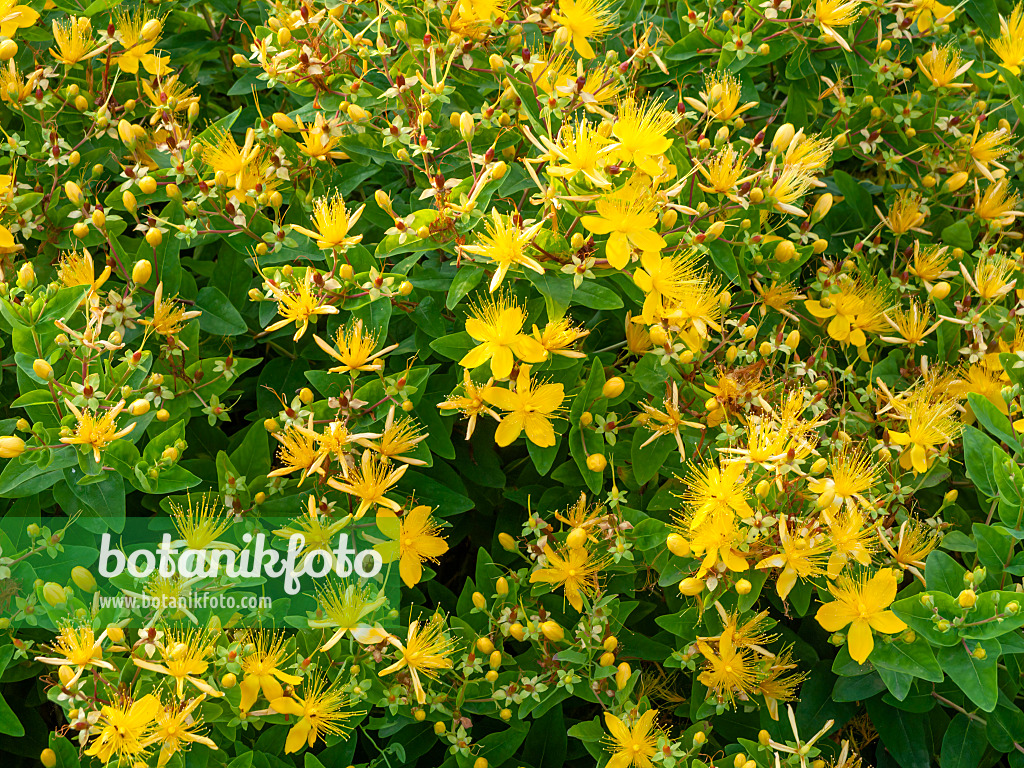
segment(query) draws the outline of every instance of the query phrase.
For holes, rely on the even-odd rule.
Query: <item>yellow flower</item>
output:
[[[292,229],[316,241],[319,248],[323,250],[333,249],[340,254],[362,241],[362,235],[349,236],[352,227],[356,224],[365,208],[365,204],[359,207],[353,214],[348,213],[342,194],[335,194],[332,198],[322,197],[314,203],[314,224],[316,231],[292,224]]]
[[[1007,145],[1012,136],[1009,130],[1001,128],[987,132],[978,137],[982,121],[978,120],[975,125],[968,151],[969,155],[978,171],[991,182],[997,181],[989,169],[990,165],[1006,172],[1006,166],[997,161],[1011,149]]]
[[[6,68],[0,67],[0,100],[16,106],[24,102],[35,89],[36,81],[42,76],[42,70],[36,68],[24,80],[13,58],[7,62]],[[14,242],[9,231],[0,225],[0,247],[10,248],[14,246]]]
[[[179,536],[187,548],[195,550],[203,550],[214,544],[230,546],[216,540],[231,527],[233,520],[233,513],[221,507],[218,500],[204,493],[200,497],[199,503],[194,503],[188,495],[186,508],[174,501],[170,502],[171,518]]]
[[[974,211],[979,218],[991,222],[993,226],[1002,227],[1010,226],[1016,217],[1024,216],[1024,212],[1015,210],[1021,199],[1015,194],[1011,194],[1008,179],[1004,178],[997,182],[989,185],[982,196],[976,187]]]
[[[214,126],[209,129],[210,138],[202,140],[198,145],[201,160],[214,171],[216,177],[222,180],[224,185],[237,189],[243,188],[241,183],[249,166],[258,160],[263,149],[255,141],[255,132],[250,129],[246,131],[244,145],[239,149],[231,133],[219,127]]]
[[[831,157],[834,145],[834,140],[817,136],[804,136],[802,128],[790,143],[783,158],[784,166],[811,175],[826,168]],[[822,186],[815,181],[815,185]]]
[[[320,676],[306,681],[304,685],[304,698],[294,697],[281,697],[271,701],[271,708],[276,712],[291,715],[299,719],[289,730],[285,745],[285,754],[297,752],[305,745],[312,748],[319,738],[325,740],[329,736],[347,736],[348,729],[344,724],[346,720],[364,713],[361,712],[345,712],[341,710],[350,703],[338,687],[330,686],[327,680]]]
[[[573,46],[578,54],[585,59],[595,58],[595,52],[588,39],[601,39],[614,28],[613,14],[608,0],[559,0],[558,10],[551,14],[551,19],[569,30]]]
[[[954,401],[944,400],[933,402],[918,393],[903,401],[894,403],[897,413],[905,420],[905,431],[887,430],[891,443],[901,446],[900,464],[903,469],[912,469],[916,475],[927,471],[944,446],[952,442],[962,429],[962,425],[954,418],[956,407]]]
[[[364,332],[362,319],[357,319],[349,328],[342,327],[337,330],[334,348],[318,336],[314,336],[314,340],[321,349],[342,364],[328,369],[332,373],[352,373],[354,378],[360,372],[379,371],[384,363],[378,359],[396,348],[396,343],[374,353],[378,340],[377,336],[371,332]]]
[[[140,321],[142,325],[146,326],[156,333],[166,338],[171,337],[176,337],[182,332],[182,324],[201,315],[201,311],[196,310],[186,311],[176,300],[177,296],[164,300],[163,295],[163,285],[162,281],[158,284],[154,294],[153,315],[151,319],[144,319]],[[181,348],[186,349],[181,343],[177,342]]]
[[[895,548],[891,544],[885,533],[879,527],[878,532],[880,541],[893,559],[898,567],[905,570],[916,570],[925,567],[925,557],[937,547],[941,539],[941,535],[921,521],[914,518],[910,518],[900,525]]]
[[[318,448],[316,435],[297,426],[289,425],[282,430],[274,433],[274,437],[281,443],[278,453],[278,460],[285,465],[268,473],[268,477],[280,477],[288,475],[296,471],[303,470],[299,485],[314,472],[323,476],[324,472],[321,468],[324,458]]]
[[[913,261],[907,271],[922,280],[927,287],[936,282],[956,275],[956,271],[946,270],[951,260],[951,256],[947,255],[948,246],[927,246],[922,249],[920,241],[915,240]]]
[[[733,75],[716,71],[705,75],[704,84],[704,90],[699,92],[700,100],[690,97],[684,97],[684,101],[709,119],[729,122],[749,109],[757,105],[756,101],[740,104],[741,92],[741,85],[739,80]]]
[[[965,83],[957,83],[956,79],[969,70],[974,62],[970,61],[963,65],[959,50],[947,44],[940,47],[934,44],[931,49],[923,55],[916,58],[920,73],[931,82],[935,88],[947,88],[958,89],[970,87]]]
[[[547,358],[547,353],[538,341],[521,332],[527,317],[525,311],[512,296],[504,295],[496,299],[488,297],[471,308],[471,316],[466,321],[466,331],[475,341],[482,342],[463,357],[459,364],[469,369],[474,369],[490,360],[491,375],[496,379],[505,379],[510,375],[515,357],[526,363],[540,362]]]
[[[847,507],[846,511],[838,511],[834,508],[823,510],[821,515],[828,526],[833,550],[828,561],[827,574],[830,579],[835,579],[849,562],[855,561],[866,567],[871,565],[873,547],[870,538],[877,527],[877,523],[865,528],[865,516],[856,508]]]
[[[880,469],[867,451],[847,445],[830,459],[831,477],[810,478],[808,484],[810,491],[819,495],[819,507],[832,509],[837,512],[844,505],[851,511],[858,510],[858,504],[869,507],[869,503],[863,494],[870,491],[877,482]]]
[[[373,596],[368,587],[352,584],[340,586],[332,580],[325,589],[317,588],[317,601],[320,615],[324,618],[309,620],[309,627],[314,628],[335,628],[335,632],[329,640],[318,649],[325,653],[348,633],[358,642],[369,645],[380,643],[388,637],[387,633],[378,626],[371,627],[363,619],[385,603],[387,597],[382,593]]]
[[[957,397],[967,399],[968,394],[974,393],[986,398],[995,408],[1005,415],[1009,415],[1009,407],[1002,394],[1005,385],[1002,379],[1001,366],[994,370],[989,368],[986,363],[978,363],[964,368],[960,373],[952,391]],[[966,411],[963,416],[964,423],[973,424],[976,417],[969,402],[965,405]]]
[[[98,277],[95,276],[95,270],[93,258],[87,250],[80,252],[74,250],[62,253],[59,260],[58,269],[58,279],[64,287],[85,286],[91,286],[87,296],[95,293],[107,280],[112,272],[110,266],[105,266]]]
[[[507,3],[503,0],[458,0],[452,8],[450,15],[445,21],[447,27],[452,31],[462,36],[477,40],[484,40],[494,20],[507,18]]]
[[[826,37],[835,41],[846,51],[851,51],[849,44],[836,30],[839,28],[851,25],[858,17],[860,12],[860,0],[815,0],[814,19]]]
[[[729,570],[739,572],[748,570],[749,565],[746,559],[746,529],[741,530],[738,525],[738,520],[733,512],[721,510],[705,519],[700,525],[695,527],[691,525],[692,509],[688,516],[675,516],[672,531],[680,535],[688,541],[694,556],[703,558],[696,575],[699,579],[721,563]]]
[[[743,462],[736,461],[727,463],[723,466],[710,463],[699,466],[691,463],[689,472],[684,481],[686,487],[682,496],[684,501],[692,511],[688,527],[693,531],[702,525],[706,519],[723,514],[742,518],[752,516],[753,512],[748,503],[747,479],[744,475],[745,466]]]
[[[377,526],[383,534],[392,540],[375,545],[375,549],[380,552],[385,562],[399,561],[399,573],[404,583],[410,587],[416,586],[422,578],[423,562],[437,563],[439,557],[447,552],[449,548],[444,538],[438,535],[440,529],[431,516],[432,509],[425,505],[417,505],[399,519],[393,510],[379,510],[376,517]]]
[[[605,740],[607,750],[613,754],[606,764],[606,768],[649,768],[654,765],[650,758],[657,753],[659,733],[656,723],[657,710],[650,709],[638,718],[631,726],[627,726],[620,718],[607,711],[603,714],[609,733]]]
[[[685,461],[686,453],[680,431],[683,426],[689,426],[700,430],[703,425],[683,419],[679,399],[678,385],[672,381],[671,388],[671,395],[664,398],[661,410],[646,402],[639,403],[644,412],[643,421],[637,420],[646,429],[654,433],[640,447],[645,447],[662,436],[671,435],[675,438],[681,461]]]
[[[197,732],[204,725],[201,716],[193,715],[194,710],[205,700],[206,695],[202,693],[199,697],[161,709],[156,719],[156,725],[153,735],[153,742],[160,745],[158,766],[165,766],[175,754],[181,752],[193,743],[198,743],[214,750],[218,749],[217,745],[208,737]]]
[[[872,630],[887,634],[894,634],[906,629],[906,624],[888,609],[895,598],[898,584],[892,569],[881,569],[871,579],[842,577],[837,582],[829,584],[829,589],[835,600],[820,607],[816,614],[817,621],[828,632],[838,632],[848,626],[847,643],[851,657],[861,665],[867,660],[874,647]]]
[[[397,661],[380,672],[379,677],[391,674],[404,668],[408,669],[413,689],[417,702],[422,705],[426,702],[426,694],[420,678],[421,674],[432,680],[438,680],[438,670],[452,669],[453,663],[449,657],[455,650],[455,642],[446,636],[444,629],[444,617],[437,613],[424,625],[418,620],[411,621],[404,645],[397,637],[392,636],[388,638],[390,643],[397,648],[400,655]]]
[[[59,50],[50,49],[50,54],[69,68],[80,61],[92,58],[104,52],[110,44],[96,48],[91,36],[92,30],[90,20],[86,17],[69,16],[65,19],[52,21],[52,31],[55,42]]]
[[[0,37],[13,39],[18,29],[27,28],[33,26],[39,18],[39,14],[29,6],[17,4],[17,0],[0,0]]]
[[[505,389],[489,385],[482,393],[485,401],[507,412],[502,418],[495,434],[495,442],[503,448],[516,440],[524,430],[529,440],[542,448],[555,445],[556,440],[551,420],[558,412],[565,397],[562,384],[541,384],[536,387],[530,378],[530,366],[525,364],[520,367],[515,389]]]
[[[546,168],[548,174],[567,179],[572,179],[581,174],[591,183],[600,187],[608,187],[611,183],[605,174],[605,166],[612,164],[612,154],[615,148],[610,141],[599,133],[596,127],[582,117],[577,124],[567,122],[561,127],[557,142],[553,142],[546,136],[540,136],[541,146],[550,162]]]
[[[176,684],[176,694],[180,700],[184,695],[184,683],[187,681],[205,693],[217,697],[225,695],[200,678],[208,672],[209,663],[206,659],[212,651],[212,647],[207,636],[200,630],[176,630],[167,632],[161,646],[161,663],[133,657],[135,665],[146,670],[166,675],[174,679]]]
[[[122,692],[115,692],[110,703],[103,706],[96,726],[98,733],[85,753],[98,758],[102,763],[108,763],[115,757],[119,763],[132,764],[138,761],[143,762],[149,748],[157,738],[153,734],[156,720],[162,709],[159,699],[150,693],[137,700]]]
[[[140,63],[150,75],[162,75],[169,71],[168,63],[170,57],[160,57],[150,52],[162,34],[163,21],[149,15],[148,11],[140,7],[129,12],[117,14],[114,21],[115,31],[115,38],[125,48],[117,57],[116,62],[119,68],[128,73],[137,74]]]
[[[548,564],[533,571],[530,577],[530,584],[540,582],[563,588],[567,600],[577,612],[583,613],[583,596],[592,598],[599,593],[598,575],[609,559],[597,556],[585,547],[567,547],[557,551],[548,546],[544,546],[544,554]]]
[[[620,104],[612,132],[619,141],[616,154],[627,162],[632,162],[634,166],[650,176],[657,177],[662,173],[658,159],[664,156],[673,143],[672,139],[667,137],[668,131],[676,125],[676,115],[664,109],[661,103],[654,101],[640,101],[633,97],[628,97]]]
[[[547,95],[564,96],[573,97],[576,108],[583,106],[591,109],[616,102],[622,88],[618,72],[612,67],[605,65],[583,69],[583,62],[574,60],[572,56],[566,52],[551,58],[542,53],[531,53],[530,75],[540,91]],[[579,77],[584,77],[583,86],[578,86]]]
[[[743,176],[747,169],[742,155],[736,153],[731,144],[720,151],[705,165],[697,163],[697,169],[705,178],[707,185],[698,181],[698,186],[705,192],[712,194],[726,195],[733,199],[732,191],[739,185],[755,177],[753,175]]]
[[[126,428],[118,430],[116,421],[119,414],[125,407],[125,401],[121,400],[113,407],[107,410],[102,416],[98,416],[89,409],[80,410],[69,400],[65,400],[67,405],[77,420],[74,436],[59,438],[62,443],[81,446],[91,448],[96,462],[101,462],[101,451],[114,442],[132,432],[136,425],[135,421]]]
[[[776,175],[772,175],[773,181],[766,194],[767,199],[777,211],[803,217],[807,215],[801,208],[795,205],[810,189],[814,184],[815,178],[800,165],[787,165]]]
[[[494,292],[502,283],[509,269],[514,266],[521,266],[540,274],[545,273],[542,265],[525,253],[526,249],[543,226],[543,220],[525,229],[514,223],[511,217],[506,217],[493,210],[491,220],[485,220],[486,234],[478,236],[478,242],[473,245],[463,246],[462,250],[491,260],[497,267],[489,285],[490,292]]]
[[[1024,4],[1018,3],[1012,11],[1009,20],[1000,15],[1000,33],[999,37],[989,40],[989,45],[1005,67],[1019,77],[1024,59]]]
[[[903,234],[910,231],[929,233],[921,227],[928,217],[927,210],[923,209],[921,204],[922,200],[921,196],[908,189],[901,189],[889,210],[889,215],[884,215],[877,207],[873,209],[885,225],[889,227],[896,234]]]
[[[704,280],[704,275],[698,270],[696,253],[692,252],[676,253],[663,258],[657,251],[644,251],[641,255],[641,268],[635,271],[633,277],[634,282],[645,294],[645,299],[642,316],[649,319],[662,316],[666,307],[676,305],[684,301],[689,297],[690,289]]]
[[[571,319],[566,316],[558,320],[548,322],[542,331],[534,324],[533,329],[533,336],[549,355],[556,355],[576,359],[585,358],[586,354],[571,348],[574,343],[588,336],[590,332],[579,326],[574,325]]]
[[[116,669],[112,664],[102,659],[102,645],[106,637],[106,630],[97,637],[90,626],[75,626],[69,622],[61,625],[59,634],[55,638],[52,645],[46,648],[55,656],[37,656],[34,660],[60,667],[67,666],[74,669],[74,674],[71,679],[62,683],[67,687],[71,687],[86,670],[93,668],[112,670]]]
[[[823,572],[822,561],[829,548],[828,542],[821,536],[813,536],[807,529],[802,529],[794,535],[790,533],[785,514],[779,518],[779,538],[782,551],[763,559],[755,566],[759,569],[766,568],[782,568],[777,580],[776,589],[780,598],[785,600],[799,578],[808,579],[819,575]]]
[[[365,450],[362,454],[360,466],[350,471],[352,475],[343,482],[335,478],[329,478],[327,482],[332,488],[359,498],[360,502],[354,514],[356,519],[361,518],[372,505],[379,505],[397,511],[402,507],[396,502],[387,498],[385,494],[399,481],[408,469],[409,464],[403,464],[392,470],[388,459],[370,450]]]
[[[773,720],[778,720],[778,703],[789,701],[795,698],[799,686],[807,677],[809,673],[796,673],[783,677],[783,673],[797,667],[792,658],[792,644],[777,654],[770,667],[767,675],[759,679],[753,691],[764,697],[769,714]]]
[[[659,252],[668,245],[663,237],[654,231],[659,218],[655,210],[656,201],[642,182],[634,177],[622,188],[598,200],[595,204],[597,215],[586,215],[581,218],[582,226],[597,235],[611,234],[606,245],[606,257],[610,265],[619,270],[624,269],[630,260],[632,246],[644,251]]]
[[[463,371],[463,381],[462,388],[463,394],[459,395],[453,394],[448,396],[444,402],[438,404],[438,408],[442,410],[459,410],[468,420],[466,439],[470,439],[475,429],[477,417],[485,412],[498,418],[488,407],[482,393],[492,384],[493,379],[489,379],[482,387],[472,381],[469,369]]]
[[[302,678],[281,671],[280,667],[285,660],[285,645],[286,639],[283,634],[276,634],[263,630],[257,630],[248,632],[246,643],[253,646],[253,651],[242,658],[241,663],[243,678],[239,686],[241,694],[240,712],[248,712],[256,701],[261,690],[265,698],[271,702],[284,696],[281,681],[293,686],[302,682]]]
[[[415,466],[425,466],[425,461],[410,457],[403,455],[412,451],[416,445],[426,439],[428,435],[422,431],[422,427],[409,417],[404,417],[395,423],[396,406],[392,405],[385,420],[383,434],[371,437],[361,437],[355,441],[360,445],[373,450],[388,459]]]
[[[282,319],[274,322],[265,329],[264,333],[271,333],[293,323],[297,328],[292,340],[297,341],[306,333],[311,321],[315,323],[319,316],[339,313],[338,308],[324,302],[327,296],[320,294],[314,287],[313,280],[314,270],[310,268],[306,270],[303,280],[285,290],[273,281],[267,282],[277,303],[277,310]]]
[[[300,117],[296,116],[295,122],[301,138],[297,143],[300,152],[316,161],[327,161],[349,159],[347,153],[340,151],[335,151],[334,148],[341,139],[341,135],[332,135],[330,126],[325,120],[322,113],[317,112],[313,123],[306,125]]]
[[[932,316],[929,306],[912,300],[908,308],[894,311],[885,315],[886,321],[899,333],[899,337],[880,337],[882,340],[898,344],[906,344],[910,346],[919,346],[924,344],[926,338],[937,329],[944,320],[940,317],[937,323],[931,324]]]
[[[911,0],[911,7],[908,13],[908,17],[917,23],[919,31],[926,34],[931,30],[933,24],[947,24],[954,20],[955,16],[954,9],[935,0]]]
[[[811,314],[820,319],[831,319],[826,329],[830,337],[844,344],[850,343],[859,348],[865,347],[867,343],[867,332],[885,327],[883,297],[880,289],[868,286],[856,280],[842,280],[839,285],[839,292],[824,296],[821,301],[809,300],[804,303]]]
[[[963,263],[961,263],[961,272],[970,287],[983,301],[990,302],[998,299],[1013,290],[1016,283],[1016,278],[1010,279],[1017,270],[1017,263],[997,252],[992,254],[985,254],[977,260],[973,273],[969,273]]]
[[[698,678],[699,682],[715,693],[717,700],[733,702],[737,693],[743,701],[750,698],[757,680],[753,654],[749,651],[737,647],[733,640],[733,629],[727,626],[719,639],[717,653],[705,640],[698,640],[697,645],[698,649],[705,659],[705,666]]]

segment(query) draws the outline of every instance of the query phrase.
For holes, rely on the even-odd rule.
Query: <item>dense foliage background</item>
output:
[[[1020,272],[1024,8],[1000,1],[777,0],[693,5],[629,0],[284,3],[0,1],[0,400],[0,748],[12,765],[369,766],[797,766],[1024,766],[1022,667],[1024,301]],[[248,610],[127,609],[99,602],[95,536],[126,532],[138,519],[199,551],[258,531],[328,543],[355,530],[388,561],[388,580],[335,580]],[[261,579],[124,577],[112,585],[132,596],[261,595]]]

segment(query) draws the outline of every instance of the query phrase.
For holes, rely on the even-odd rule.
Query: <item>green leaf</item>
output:
[[[1004,567],[1010,560],[1014,543],[1014,539],[1000,527],[990,526],[979,523],[974,523],[972,530],[978,546],[978,558],[983,566],[987,569],[989,579],[998,580]]]
[[[942,667],[952,680],[976,706],[988,713],[995,709],[999,695],[997,666],[1000,654],[1000,646],[997,640],[970,641],[968,644],[972,652],[979,644],[986,652],[985,659],[978,659],[960,643],[954,646],[938,649],[938,660]]]
[[[933,682],[941,682],[944,678],[942,669],[939,665],[930,646],[925,639],[918,637],[916,641],[908,644],[898,639],[888,642],[876,641],[869,661],[876,667],[907,674]]]
[[[448,291],[445,304],[448,309],[452,309],[460,303],[462,299],[480,283],[484,276],[484,270],[474,265],[466,265],[461,267],[452,282]]]
[[[939,615],[945,617],[951,617],[959,614],[961,610],[953,597],[943,592],[930,591],[896,601],[891,606],[892,611],[918,634],[923,635],[928,642],[937,646],[951,646],[960,642],[957,633],[951,629],[942,633],[936,628],[933,618],[937,613],[922,603],[922,598],[926,595],[930,597]]]
[[[196,308],[202,311],[199,321],[201,330],[218,336],[235,336],[246,332],[247,326],[241,315],[228,298],[216,287],[204,287],[199,292],[195,302]]]
[[[960,220],[944,228],[941,232],[941,237],[943,242],[953,247],[959,247],[970,253],[974,246],[973,240],[969,225],[965,219]]]
[[[950,595],[958,595],[964,587],[964,576],[966,569],[958,563],[949,555],[940,551],[936,551],[929,554],[925,563],[925,579],[928,590],[944,592]]]
[[[931,750],[929,744],[929,736],[926,726],[926,720],[918,714],[901,710],[884,703],[878,699],[873,699],[866,702],[867,711],[872,724],[878,732],[881,744],[892,756],[901,768],[931,768]]]
[[[875,220],[872,204],[872,197],[869,191],[855,179],[847,173],[838,170],[833,173],[833,180],[845,199],[844,202],[853,210],[864,225],[873,224]]]
[[[21,737],[25,735],[25,730],[14,712],[1,695],[0,697],[0,734],[15,737]],[[0,646],[0,675],[2,675],[13,656],[15,649],[13,645]]]
[[[996,495],[996,485],[991,465],[993,450],[1001,450],[998,444],[978,429],[972,426],[965,426],[963,433],[963,442],[967,474],[976,487],[982,491],[988,499]]]
[[[959,712],[949,725],[943,737],[939,762],[940,768],[977,768],[988,745],[985,725]]]

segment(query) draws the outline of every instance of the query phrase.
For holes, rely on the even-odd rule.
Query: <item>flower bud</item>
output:
[[[958,604],[963,608],[966,609],[972,608],[975,604],[977,600],[977,593],[972,589],[964,589],[959,595],[957,599]]]
[[[91,571],[83,566],[75,566],[72,570],[71,575],[72,581],[82,590],[90,593],[96,590],[97,584]]]
[[[517,543],[513,537],[507,533],[501,532],[498,536],[498,540],[503,549],[510,552],[515,551],[518,549]]]
[[[945,185],[950,192],[954,192],[962,188],[966,183],[968,179],[968,173],[964,171],[958,171],[950,176]]]
[[[150,261],[146,259],[142,259],[134,263],[131,276],[132,282],[138,285],[145,285],[150,279],[152,272],[152,266]]]
[[[785,152],[789,147],[796,133],[794,126],[790,123],[785,123],[778,128],[772,142],[772,150],[777,153]]]
[[[474,592],[472,596],[472,601],[475,607],[482,610],[486,607],[486,602],[485,598],[482,593],[478,592]]]
[[[475,644],[477,649],[481,654],[488,655],[494,651],[494,643],[487,637],[479,637]]]
[[[607,459],[602,453],[595,453],[587,456],[586,463],[588,469],[593,472],[598,473],[603,472],[607,466]]]
[[[504,595],[508,594],[509,590],[509,585],[507,580],[503,577],[499,577],[496,582],[496,593],[499,595]]]
[[[464,141],[468,142],[472,142],[476,130],[474,121],[472,115],[468,112],[462,112],[459,119],[459,131]]]
[[[834,201],[832,193],[825,193],[817,199],[811,213],[812,222],[820,221],[830,210]]]
[[[818,475],[825,471],[828,466],[828,461],[824,458],[820,458],[812,464],[810,469],[810,473],[814,475]]]
[[[57,764],[57,756],[54,750],[46,747],[40,754],[40,760],[44,768],[54,768]],[[2,46],[0,46],[0,54],[2,54]],[[13,41],[4,41],[8,43]]]
[[[136,139],[132,124],[123,118],[119,120],[117,128],[118,135],[125,147],[132,151],[136,144]]]
[[[53,370],[51,365],[46,361],[42,359],[36,359],[32,365],[34,373],[40,378],[47,381],[53,378]]]
[[[556,643],[562,641],[564,637],[564,630],[558,623],[552,620],[549,620],[541,623],[540,628],[541,633],[550,641]]]
[[[76,206],[81,205],[82,199],[82,191],[79,185],[72,181],[67,181],[64,186],[65,194],[71,203]]]
[[[129,190],[125,190],[122,194],[122,202],[128,212],[133,213],[137,210],[137,200],[134,194]]]
[[[734,588],[739,595],[748,595],[752,590],[752,585],[750,581],[746,579],[740,579],[735,584]]]
[[[381,189],[377,189],[374,194],[375,201],[380,208],[388,214],[393,215],[392,201],[387,193]]]
[[[776,260],[782,262],[787,262],[797,257],[797,251],[793,242],[789,240],[780,240],[775,249],[773,255]]]
[[[516,622],[509,626],[509,634],[517,640],[519,641],[523,641],[525,637],[525,630],[522,624],[518,622]]]
[[[944,495],[944,504],[951,504],[955,502],[958,497],[958,493],[957,489],[952,489]]]
[[[691,553],[691,548],[689,543],[684,537],[677,533],[670,533],[666,539],[666,545],[672,554],[679,557],[688,557]]]
[[[679,582],[678,588],[681,593],[686,596],[694,596],[702,592],[705,587],[705,583],[703,579],[688,577]]]
[[[8,61],[16,55],[18,51],[18,46],[14,40],[8,39],[0,42],[0,61]],[[47,768],[52,768],[51,766],[47,766]]]
[[[611,399],[619,396],[624,391],[625,385],[624,380],[620,377],[616,376],[607,380],[602,387],[602,397]]]
[[[160,36],[162,29],[162,22],[158,19],[149,19],[142,27],[140,33],[141,38],[149,42],[155,41]]]
[[[617,690],[621,691],[626,687],[632,675],[632,671],[630,666],[627,662],[623,662],[618,665],[615,677]]]
[[[576,549],[583,547],[587,541],[587,533],[582,527],[575,527],[570,531],[566,542],[569,548]]]
[[[799,345],[801,337],[799,331],[794,329],[786,336],[785,341],[786,346],[793,350],[795,350]]]
[[[36,277],[34,268],[31,262],[24,262],[18,270],[16,282],[18,287],[24,290],[30,290],[36,285]]]
[[[133,416],[141,416],[147,413],[151,407],[150,401],[143,398],[138,398],[128,408],[129,413]]]
[[[282,112],[275,112],[272,116],[272,120],[275,126],[285,133],[291,133],[297,131],[298,127],[294,120]]]
[[[62,586],[54,582],[46,582],[43,587],[42,593],[45,600],[52,607],[56,607],[65,603],[67,599],[67,594]]]
[[[23,453],[25,449],[25,444],[24,440],[16,436],[2,436],[0,439],[0,458],[15,458]]]

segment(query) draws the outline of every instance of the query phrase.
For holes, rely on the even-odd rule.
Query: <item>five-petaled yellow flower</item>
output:
[[[851,657],[861,665],[868,659],[874,647],[873,630],[889,635],[905,630],[907,625],[888,608],[895,598],[898,584],[892,569],[880,569],[871,579],[843,577],[828,586],[835,600],[821,606],[816,613],[817,622],[828,632],[838,632],[848,626],[847,641]]]
[[[431,516],[431,507],[424,505],[417,505],[400,518],[391,509],[382,509],[378,511],[376,519],[378,529],[391,540],[375,545],[375,549],[380,552],[385,562],[399,561],[399,573],[404,583],[412,588],[421,580],[423,569],[422,564],[427,561],[436,563],[439,557],[448,551],[449,547],[444,538],[438,535],[440,529]]]
[[[502,418],[495,434],[495,440],[499,446],[507,446],[517,439],[524,429],[529,440],[541,448],[555,445],[555,434],[551,421],[560,409],[565,397],[562,384],[548,383],[537,385],[530,379],[530,365],[521,365],[514,389],[506,389],[494,386],[487,387],[482,394],[485,401],[507,412]]]
[[[471,370],[490,360],[491,375],[497,379],[505,379],[511,374],[515,357],[526,363],[542,362],[548,355],[544,348],[535,338],[521,332],[526,319],[526,312],[512,297],[504,296],[497,299],[487,298],[471,308],[471,316],[466,321],[466,332],[475,340],[482,343],[467,353],[460,361],[460,365]]]
[[[605,723],[610,735],[605,739],[606,747],[612,754],[605,768],[650,768],[653,764],[651,759],[657,752],[659,730],[656,724],[657,710],[651,709],[639,717],[630,727],[623,720],[609,712],[605,712]]]

